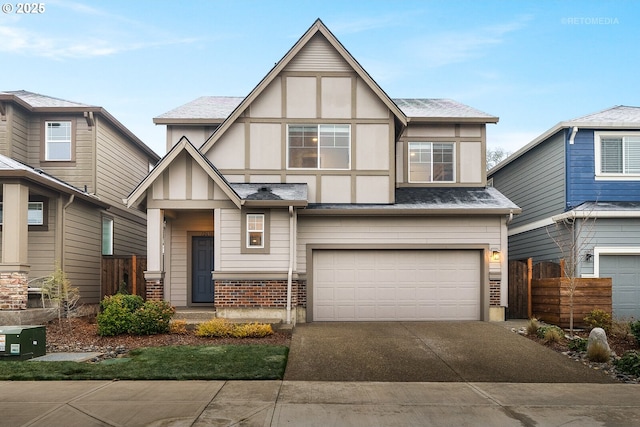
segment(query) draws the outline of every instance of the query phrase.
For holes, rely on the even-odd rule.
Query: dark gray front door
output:
[[[192,236],[192,303],[214,303],[214,290],[213,281],[211,273],[214,269],[213,244],[213,237],[209,236]]]

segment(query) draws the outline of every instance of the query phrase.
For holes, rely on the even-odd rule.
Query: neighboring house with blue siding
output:
[[[545,260],[556,261],[567,256],[549,235],[571,229],[561,225],[574,221],[577,272],[577,277],[613,277],[613,313],[618,318],[631,317],[640,318],[640,107],[616,106],[611,108],[558,124],[506,159],[488,172],[489,183],[522,208],[523,212],[509,226],[509,256],[511,260],[531,258],[536,262]]]

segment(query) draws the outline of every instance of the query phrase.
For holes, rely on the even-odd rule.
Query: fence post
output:
[[[132,283],[132,290],[131,294],[133,295],[137,295],[137,258],[135,254],[132,257],[131,277]]]

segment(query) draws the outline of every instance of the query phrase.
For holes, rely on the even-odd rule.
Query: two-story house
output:
[[[294,322],[301,321],[503,319],[506,294],[507,223],[519,208],[493,188],[486,188],[485,165],[486,123],[496,123],[498,118],[448,99],[391,99],[378,85],[319,19],[245,98],[203,97],[156,118],[154,123],[167,125],[168,154],[127,199],[128,207],[145,206],[148,220],[148,245],[147,297],[168,299],[175,307],[209,307],[220,316],[274,318]]]
[[[605,110],[557,124],[489,171],[488,175],[494,186],[524,209],[522,214],[509,225],[509,257],[514,260],[532,257],[534,261],[569,259],[577,277],[612,277],[613,294],[612,307],[614,316],[620,318],[631,317],[640,318],[640,107],[616,106]],[[572,232],[574,236],[561,236]]]
[[[146,214],[142,211],[127,208],[122,201],[158,161],[160,157],[103,108],[59,99],[25,91],[0,92],[0,310],[21,310],[26,308],[28,280],[51,274],[57,266],[63,269],[73,286],[79,288],[82,303],[98,303],[101,295],[101,255],[118,255],[146,254]]]

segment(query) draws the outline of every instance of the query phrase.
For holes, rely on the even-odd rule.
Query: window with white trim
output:
[[[631,176],[640,177],[640,134],[634,134],[612,133],[604,132],[595,134],[595,151],[596,175],[606,177],[621,177],[623,178]]]
[[[288,169],[350,169],[351,140],[350,125],[346,124],[321,124],[317,125],[305,124],[288,125],[287,149]]]
[[[246,242],[247,248],[264,248],[265,220],[265,214],[247,214],[246,217],[247,224],[246,227],[247,238]]]
[[[70,121],[45,121],[45,161],[72,161],[72,125]]]
[[[417,142],[408,142],[408,164],[409,174],[408,179],[410,183],[455,182],[455,152],[453,143]]]
[[[29,226],[41,226],[45,224],[44,209],[44,202],[39,201],[37,202],[29,202],[28,205],[27,222]],[[0,225],[4,224],[3,223],[3,205],[0,201]]]
[[[113,219],[109,217],[102,217],[102,255],[113,255],[113,246],[114,241],[113,236],[114,232],[113,223]]]

